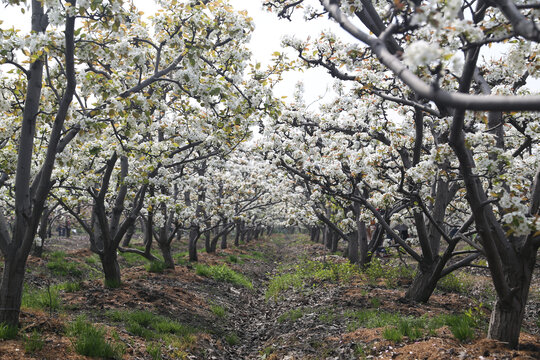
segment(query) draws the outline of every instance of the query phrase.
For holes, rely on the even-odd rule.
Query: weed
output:
[[[365,345],[363,344],[356,344],[354,347],[354,355],[361,359],[365,359],[366,358],[366,354]]]
[[[89,265],[93,265],[98,263],[99,261],[99,256],[96,254],[92,254],[92,255],[85,258],[85,262]]]
[[[223,281],[253,289],[253,284],[249,281],[247,277],[233,270],[224,264],[220,265],[209,265],[197,264],[195,267],[197,274],[203,276],[212,278],[218,281]]]
[[[236,345],[240,343],[240,340],[237,334],[235,333],[230,333],[225,336],[225,340],[228,344],[232,346]]]
[[[128,266],[134,266],[143,264],[146,260],[141,255],[129,252],[120,252],[119,255],[121,256]],[[145,248],[141,249],[144,250],[144,249]]]
[[[3,323],[0,323],[0,340],[4,340],[15,339],[17,336],[18,331],[18,327]]]
[[[78,354],[93,357],[108,358],[121,359],[124,349],[121,344],[113,344],[105,339],[105,330],[101,327],[96,327],[86,320],[85,316],[80,316],[68,327],[67,331],[68,335],[75,338],[74,343],[75,350]]]
[[[163,273],[166,267],[166,265],[164,262],[157,260],[153,261],[152,261],[148,264],[145,267],[148,272],[157,273]]]
[[[146,345],[146,350],[153,360],[157,360],[162,359],[162,356],[161,347],[159,343],[150,343]]]
[[[278,317],[278,322],[282,323],[286,321],[294,322],[295,321],[299,319],[305,314],[306,310],[307,309],[301,308],[297,308],[299,309],[292,309],[284,313]]]
[[[392,341],[398,343],[396,342],[400,342],[403,340],[403,336],[399,330],[400,329],[398,329],[394,327],[385,327],[383,331],[382,335],[384,339]]]
[[[235,255],[230,255],[227,257],[227,261],[229,261],[231,263],[237,263],[239,262],[239,258]]]
[[[455,315],[450,317],[447,323],[453,335],[459,340],[463,342],[468,341],[474,338],[474,327],[473,329],[474,324],[473,320],[466,315]]]
[[[290,288],[294,288],[296,289],[301,287],[303,283],[302,279],[298,274],[292,273],[287,273],[280,275],[275,276],[270,280],[265,296],[266,300],[272,299],[276,300],[280,292],[287,290]]]
[[[471,289],[473,285],[472,281],[468,278],[461,274],[450,273],[438,281],[437,285],[437,289],[448,292],[463,293],[468,293]]]
[[[398,280],[403,278],[410,279],[414,278],[415,272],[412,268],[404,266],[401,264],[395,264],[390,263],[383,265],[380,259],[376,258],[373,258],[368,266],[365,270],[368,282],[371,286],[377,285],[380,279],[384,280],[385,284],[388,288],[395,288],[398,284]]]
[[[105,279],[104,282],[105,287],[111,289],[115,289],[120,287],[121,285],[121,281],[108,279]]]
[[[59,295],[58,286],[49,286],[42,289],[34,289],[24,288],[21,303],[21,307],[35,309],[47,309],[51,311],[60,309],[61,305],[61,300]]]
[[[379,308],[381,306],[381,302],[379,298],[375,297],[374,297],[370,299],[370,303],[372,307],[377,308]]]
[[[44,346],[44,341],[41,334],[35,330],[30,334],[28,335],[23,337],[25,352],[30,353],[32,353],[31,354],[41,350]]]
[[[226,314],[226,312],[225,308],[219,305],[213,304],[209,306],[211,307],[210,308],[211,312],[219,318],[224,318]]]
[[[318,317],[319,321],[326,324],[330,324],[332,323],[336,320],[337,316],[333,309],[331,308],[326,308],[322,310]]]
[[[49,255],[49,259],[47,264],[47,268],[50,269],[53,274],[59,276],[71,276],[79,278],[83,275],[83,271],[81,270],[78,263],[72,261],[66,260],[66,253],[62,251],[55,251]]]
[[[174,335],[182,337],[187,337],[195,331],[194,329],[185,325],[165,317],[158,315],[156,315],[148,311],[136,311],[130,312],[114,310],[105,313],[106,317],[115,322],[123,322],[127,323],[126,330],[134,335],[139,336],[147,340],[164,337],[162,335]]]
[[[67,282],[59,285],[59,289],[61,289],[68,293],[70,293],[78,291],[81,289],[81,282]]]

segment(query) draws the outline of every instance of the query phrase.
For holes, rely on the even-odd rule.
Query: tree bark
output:
[[[22,295],[26,261],[20,261],[20,259],[8,257],[5,260],[4,268],[2,276],[2,286],[0,290],[0,307],[3,311],[0,311],[0,324],[3,323],[13,326],[17,326],[19,319]]]
[[[118,288],[121,283],[121,276],[120,269],[117,258],[116,251],[109,251],[100,255],[103,270],[105,279],[105,287],[110,288]]]
[[[164,260],[165,266],[165,268],[170,269],[174,269],[175,265],[174,260],[171,253],[171,248],[169,244],[158,242],[159,247],[161,251]]]
[[[537,251],[531,251],[530,253],[523,256],[521,264],[515,264],[519,271],[511,272],[507,273],[507,282],[512,289],[511,296],[505,299],[498,296],[493,310],[491,316],[487,337],[496,340],[507,343],[509,347],[516,348],[519,342],[519,337],[525,309],[529,293],[530,285],[536,261],[536,255]]]
[[[441,272],[436,261],[426,262],[419,264],[418,268],[418,272],[409,288],[407,290],[404,299],[410,302],[422,302],[424,303],[428,301],[436,287],[437,283],[440,278]]]
[[[191,262],[196,262],[198,261],[197,250],[197,240],[199,239],[200,235],[198,229],[194,226],[193,225],[191,229],[190,229],[188,246],[189,260]]]

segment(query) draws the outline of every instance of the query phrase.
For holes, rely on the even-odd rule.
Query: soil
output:
[[[30,257],[26,282],[29,287],[44,288],[53,284],[77,279],[70,275],[56,276],[46,267],[52,251],[65,251],[67,260],[76,263],[84,272],[79,290],[72,292],[61,291],[62,309],[53,312],[23,308],[21,315],[21,327],[18,338],[0,342],[0,359],[86,359],[75,352],[72,339],[66,335],[65,326],[82,313],[95,323],[105,327],[109,340],[124,343],[124,359],[153,359],[147,349],[148,342],[127,330],[123,323],[111,323],[105,315],[108,310],[146,310],[172,319],[197,329],[193,342],[184,348],[181,354],[163,339],[160,341],[163,359],[329,359],[540,359],[540,331],[538,327],[540,303],[540,283],[536,271],[518,350],[509,350],[502,343],[484,338],[492,299],[488,274],[481,270],[466,273],[471,284],[466,293],[437,290],[427,304],[408,304],[400,301],[409,281],[401,278],[396,288],[387,286],[384,281],[371,282],[361,275],[355,276],[348,281],[309,281],[300,288],[290,288],[280,293],[277,298],[266,299],[266,290],[272,276],[292,271],[307,258],[331,263],[344,261],[340,256],[328,254],[324,246],[307,241],[304,236],[279,234],[211,254],[199,252],[199,264],[225,264],[249,278],[253,284],[253,289],[197,275],[193,265],[180,256],[180,265],[163,273],[151,273],[145,268],[146,259],[120,256],[123,283],[119,289],[105,289],[102,284],[99,263],[88,249],[83,235],[68,240],[56,238],[46,244],[43,258]],[[414,318],[473,311],[482,320],[476,331],[474,339],[465,343],[457,340],[446,325],[413,341],[405,337],[398,343],[383,338],[384,328],[351,328],[347,312],[369,309],[395,313]],[[25,338],[35,330],[41,334],[44,345],[42,349],[32,352],[25,350]],[[225,316],[220,317],[211,310],[214,305],[226,310]],[[292,311],[298,311],[298,317],[286,318]],[[185,250],[185,244],[178,243],[177,251]]]

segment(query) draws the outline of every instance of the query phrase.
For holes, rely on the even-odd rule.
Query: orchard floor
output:
[[[304,277],[300,283],[287,283],[299,270],[297,266],[312,261],[325,264],[324,269],[337,269],[344,261],[340,256],[328,254],[323,245],[308,242],[303,235],[276,235],[212,254],[199,251],[199,263],[209,265],[224,264],[249,278],[253,285],[253,289],[225,281],[197,275],[196,265],[187,262],[185,253],[176,254],[177,265],[175,270],[166,270],[162,273],[149,272],[147,260],[133,254],[119,255],[123,282],[118,289],[103,289],[98,258],[85,248],[84,238],[56,239],[47,244],[43,258],[30,257],[26,284],[37,292],[56,288],[55,283],[77,283],[75,288],[59,290],[60,305],[53,310],[37,306],[25,307],[21,315],[21,328],[17,339],[0,341],[0,359],[86,359],[75,351],[76,340],[65,330],[80,315],[104,330],[107,340],[120,346],[123,359],[359,359],[370,358],[393,359],[540,359],[540,331],[538,327],[540,306],[540,285],[536,271],[518,351],[508,350],[500,342],[484,339],[493,293],[486,271],[466,271],[458,275],[454,284],[438,289],[427,304],[408,304],[400,301],[410,280],[405,276],[371,273],[370,277],[363,273],[342,274],[336,271],[336,278]],[[380,313],[395,314],[407,319],[428,319],[447,314],[469,314],[476,322],[471,340],[459,341],[447,325],[416,334],[416,339],[385,340],[385,332],[393,326],[367,327],[355,325],[355,315],[364,310],[375,316]],[[118,320],[118,314],[129,314],[140,309],[190,328],[187,334],[172,337],[155,333],[149,324],[147,331],[136,330],[128,320]],[[29,350],[27,337],[38,333],[43,348]],[[71,265],[65,273],[59,273],[54,264],[55,258]],[[273,279],[272,286],[281,285],[278,292],[270,293],[267,288]],[[383,263],[399,260],[381,259]],[[279,285],[275,277],[284,281]]]

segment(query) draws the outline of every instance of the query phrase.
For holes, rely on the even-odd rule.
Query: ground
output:
[[[323,245],[309,242],[304,235],[275,234],[213,254],[200,252],[199,264],[188,263],[182,242],[177,243],[176,268],[162,273],[149,271],[151,264],[136,254],[120,254],[123,284],[117,289],[103,288],[98,258],[87,249],[84,236],[48,241],[43,258],[30,257],[26,281],[27,287],[21,317],[21,328],[16,339],[0,341],[0,359],[86,359],[77,353],[80,342],[74,324],[91,323],[97,327],[106,341],[118,350],[114,356],[126,359],[357,359],[370,358],[393,359],[540,359],[540,333],[539,329],[540,289],[537,270],[531,293],[518,350],[509,350],[501,343],[484,338],[494,293],[485,270],[465,271],[445,280],[427,304],[408,304],[401,300],[410,279],[412,269],[407,270],[394,258],[377,259],[373,267],[361,272],[338,255],[329,254]],[[449,319],[466,322],[462,329]]]

